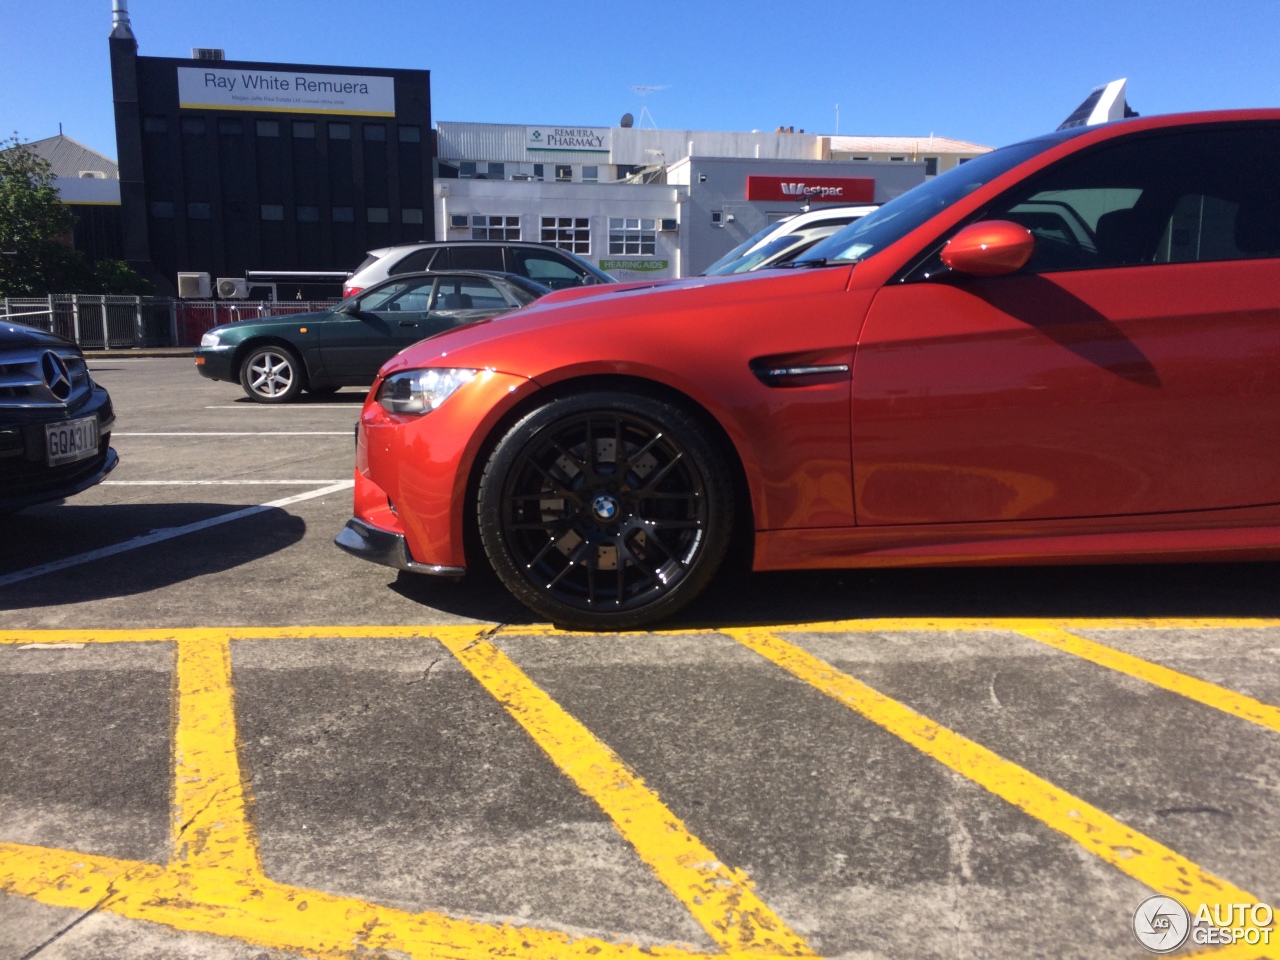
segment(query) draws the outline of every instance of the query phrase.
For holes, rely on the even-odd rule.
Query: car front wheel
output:
[[[733,492],[725,460],[698,420],[676,405],[644,395],[618,391],[589,393],[551,401],[523,418],[498,442],[483,472],[478,491],[478,517],[482,543],[495,572],[516,597],[539,614],[563,626],[593,629],[633,629],[670,616],[701,592],[724,559],[733,526]]]
[[[245,358],[240,371],[241,384],[248,398],[261,403],[284,403],[295,399],[304,387],[304,376],[301,363],[293,351],[278,345],[269,345],[254,349]]]

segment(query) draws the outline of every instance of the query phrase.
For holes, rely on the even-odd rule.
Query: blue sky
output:
[[[290,0],[130,0],[130,13],[142,55],[187,57],[192,46],[223,47],[231,59],[431,69],[436,120],[608,126],[642,106],[634,84],[666,88],[648,95],[648,109],[661,127],[722,130],[774,129],[781,124],[821,133],[835,133],[837,102],[840,134],[944,135],[997,146],[1054,128],[1094,85],[1127,76],[1131,106],[1144,114],[1233,107],[1280,106],[1280,3],[1273,0],[1194,2],[1183,0],[896,2],[722,2],[651,0],[647,2],[368,0],[362,3]],[[0,134],[38,140],[59,130],[115,157],[107,45],[111,0],[2,0],[0,9]]]

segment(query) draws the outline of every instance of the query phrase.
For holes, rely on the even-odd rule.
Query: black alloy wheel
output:
[[[259,403],[283,403],[291,401],[299,395],[305,386],[305,376],[301,362],[291,348],[273,344],[257,347],[247,354],[241,366],[240,377],[242,387],[249,398]]]
[[[673,404],[638,393],[588,393],[551,402],[523,418],[500,440],[481,477],[478,501],[480,537],[495,572],[513,594],[537,613],[560,625],[591,629],[632,629],[670,616],[700,593],[722,562],[730,540],[733,518],[732,488],[723,458],[695,418]]]

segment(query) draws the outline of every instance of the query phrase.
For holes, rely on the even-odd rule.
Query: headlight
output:
[[[391,376],[382,385],[378,394],[378,403],[389,412],[401,414],[421,414],[434,410],[460,387],[474,379],[478,371],[471,369],[440,369],[433,368],[408,371]]]
[[[215,331],[210,331],[203,334],[200,344],[201,347],[215,347],[219,346],[219,333]]]

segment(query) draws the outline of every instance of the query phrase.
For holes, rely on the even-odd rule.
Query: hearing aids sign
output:
[[[394,79],[390,77],[343,74],[317,74],[297,72],[178,67],[179,107],[186,109],[246,110],[263,112],[311,113],[393,117],[395,113]]]

